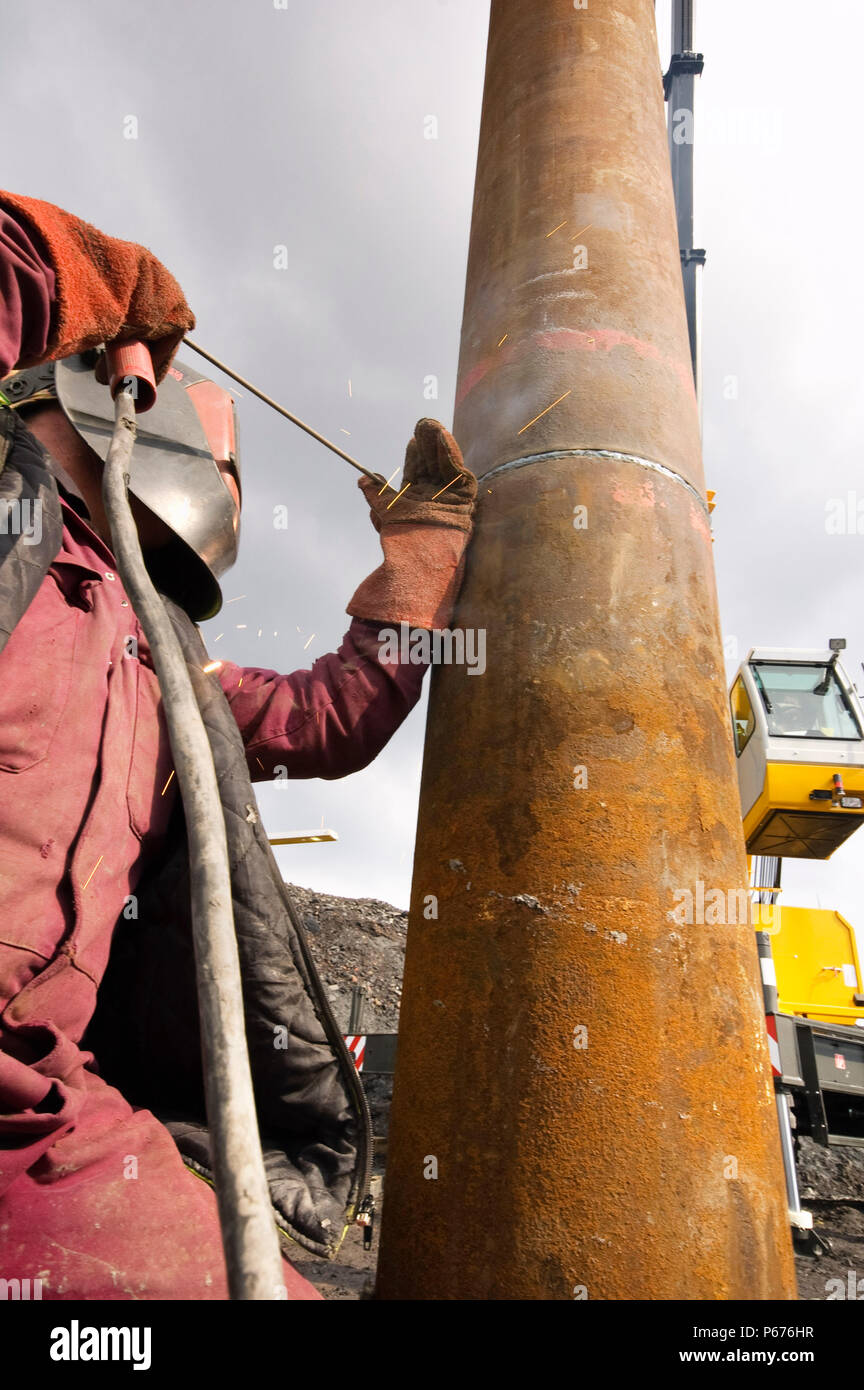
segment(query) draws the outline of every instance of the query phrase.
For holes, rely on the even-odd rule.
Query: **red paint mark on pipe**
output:
[[[691,512],[690,519],[691,527],[700,534],[704,541],[710,546],[713,542],[713,537],[711,531],[710,525],[704,514],[701,510],[694,507]]]
[[[653,480],[647,478],[643,478],[631,483],[619,478],[613,489],[613,499],[621,505],[634,505],[650,509],[655,507],[656,501]]]
[[[496,352],[495,356],[482,359],[466,374],[462,382],[457,388],[455,402],[456,406],[461,402],[487,373],[493,363],[509,363],[521,355],[516,344],[511,343],[508,347]]]
[[[641,358],[653,360],[666,365],[675,375],[687,395],[695,402],[695,391],[690,364],[663,355],[656,346],[619,330],[593,328],[586,331],[571,329],[556,329],[536,332],[520,344],[512,343],[502,351],[481,359],[467,372],[457,388],[456,399],[457,406],[464,400],[494,365],[516,361],[531,350],[554,351],[608,352],[618,348],[628,348]]]
[[[533,335],[535,344],[542,349],[555,351],[578,350],[588,350],[595,351],[599,348],[608,351],[615,347],[626,346],[634,350],[639,357],[661,361],[661,354],[655,345],[641,341],[633,336],[617,330],[607,329],[592,329],[590,334],[581,330],[565,329],[557,329],[549,331],[539,331]]]

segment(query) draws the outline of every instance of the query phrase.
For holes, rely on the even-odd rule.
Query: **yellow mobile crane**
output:
[[[828,650],[787,651],[773,648],[753,649],[737,674],[730,695],[746,845],[750,856],[826,859],[864,822],[864,738],[860,700],[838,659],[845,640],[831,639]]]
[[[799,1207],[792,1128],[824,1145],[864,1145],[864,987],[855,930],[839,912],[780,904],[782,862],[786,858],[828,859],[864,822],[864,710],[856,690],[838,659],[846,641],[832,638],[827,650],[752,649],[732,683],[730,700],[744,832],[750,862],[754,901],[760,905],[757,938],[791,1219],[795,1232],[811,1248],[821,1243],[812,1232],[812,1218]]]

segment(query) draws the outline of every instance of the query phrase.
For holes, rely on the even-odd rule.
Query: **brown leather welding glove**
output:
[[[405,622],[418,629],[440,629],[449,626],[463,577],[465,553],[473,527],[472,518],[478,480],[465,466],[456,440],[437,420],[423,418],[417,424],[405,455],[401,497],[390,486],[383,489],[364,476],[358,483],[370,505],[372,522],[379,531],[385,562],[361,584],[348,604],[347,612],[356,617],[387,623]]]
[[[162,380],[184,334],[194,327],[195,319],[176,280],[149,251],[138,245],[113,238],[48,202],[0,191],[0,203],[36,232],[46,249],[56,276],[56,296],[46,360],[58,359],[112,341],[143,338],[150,348],[157,382]]]

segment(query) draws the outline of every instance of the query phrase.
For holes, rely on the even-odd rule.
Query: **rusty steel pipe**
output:
[[[377,1293],[383,1299],[769,1299],[794,1297],[791,1249],[753,926],[717,922],[717,888],[738,912],[747,877],[732,749],[651,0],[492,1],[454,431],[480,481],[478,524],[456,622],[486,631],[486,673],[446,664],[434,671],[422,784]]]

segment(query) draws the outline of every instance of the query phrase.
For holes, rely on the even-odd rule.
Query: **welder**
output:
[[[118,576],[100,490],[113,419],[102,347],[135,338],[147,342],[159,388],[155,407],[141,418],[128,486],[145,560],[183,646],[213,750],[226,825],[249,1051],[274,1220],[286,1240],[322,1256],[333,1255],[349,1217],[364,1203],[371,1155],[368,1110],[261,824],[250,783],[275,776],[341,778],[372,761],[419,698],[424,668],[381,650],[381,626],[437,630],[449,625],[461,581],[477,489],[453,439],[437,421],[421,419],[406,452],[402,497],[361,478],[385,558],[346,606],[353,620],[338,651],[291,675],[209,661],[196,625],[220,608],[219,580],[236,558],[242,487],[231,396],[174,357],[194,319],[178,283],[148,250],[108,236],[47,202],[0,192],[0,497],[7,518],[39,515],[39,525],[0,528],[0,1278],[40,1279],[43,1299],[222,1299],[227,1293],[204,1110],[184,824],[158,682],[146,639]],[[292,1299],[317,1299],[316,1290],[284,1259],[285,1292]]]

